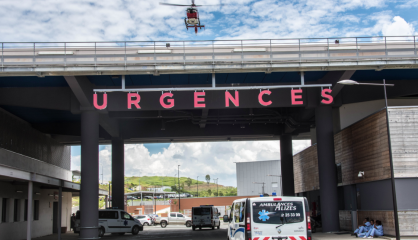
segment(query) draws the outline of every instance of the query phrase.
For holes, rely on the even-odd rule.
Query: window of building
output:
[[[13,215],[14,213],[13,218],[14,222],[18,222],[19,220],[19,203],[20,203],[19,199],[14,199],[14,208]]]
[[[3,198],[2,201],[2,209],[1,222],[7,222],[7,204],[8,200],[7,198]]]
[[[24,208],[24,221],[27,221],[28,209],[28,201],[26,198]]]
[[[272,182],[272,187],[274,188],[278,187],[278,183],[276,182]]]
[[[34,220],[39,220],[39,200],[35,200],[34,203]]]

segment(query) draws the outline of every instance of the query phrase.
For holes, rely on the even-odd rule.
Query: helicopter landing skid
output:
[[[205,25],[186,25],[187,30],[190,28],[195,28],[195,32],[197,35],[198,31],[198,28],[202,29],[202,26],[205,30]]]

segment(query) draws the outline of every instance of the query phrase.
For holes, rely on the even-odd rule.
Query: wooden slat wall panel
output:
[[[389,155],[387,139],[386,115],[385,111],[381,111],[346,128],[334,136],[335,154],[335,159],[336,163],[341,163],[343,181],[341,185],[347,185],[364,182],[380,180],[390,178],[390,166]],[[365,174],[363,178],[358,178],[358,173],[363,170]]]
[[[378,220],[382,221],[383,228],[385,236],[386,235],[395,235],[394,220],[394,218],[393,211],[358,211],[357,213],[358,219],[358,223],[361,224],[363,223],[363,219],[367,217],[371,219]]]
[[[358,211],[358,223],[362,223],[364,218],[368,217],[372,219],[381,221],[384,228],[384,235],[395,235],[393,211]],[[400,234],[402,236],[418,236],[418,211],[398,211]]]
[[[394,169],[395,177],[401,178],[418,177],[418,108],[408,107],[403,108],[393,108],[389,109],[389,119],[393,159],[394,163]]]
[[[317,151],[317,147],[318,146],[314,145],[297,154],[293,157],[294,169],[294,176],[295,192],[297,193],[315,190],[319,189],[319,183],[318,164]]]
[[[338,133],[334,136],[335,158],[336,164],[341,163],[342,175],[342,185],[349,185],[358,183],[389,179],[390,177],[390,163],[386,119],[386,111],[383,110],[346,128]],[[389,117],[391,132],[391,140],[393,151],[395,177],[418,177],[418,108],[404,107],[406,108],[394,108],[389,110]],[[315,145],[295,155],[294,160],[295,192],[299,192],[310,191],[317,188],[318,182],[317,153]],[[358,178],[358,173],[363,170],[365,174],[363,178]],[[311,166],[314,162],[317,166]],[[310,172],[304,168],[309,168]]]
[[[339,212],[340,230],[347,231],[352,231],[352,220],[351,211],[344,210],[340,210]]]

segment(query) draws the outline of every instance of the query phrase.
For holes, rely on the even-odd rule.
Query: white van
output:
[[[199,207],[192,207],[192,226],[193,232],[198,227],[200,231],[202,227],[208,227],[212,229],[212,230],[216,228],[220,230],[220,221],[219,216],[220,214],[217,208],[216,208],[212,205],[202,205]]]
[[[99,217],[99,221],[98,236],[102,238],[105,233],[118,233],[119,235],[123,235],[128,232],[134,235],[138,235],[139,231],[143,231],[143,226],[138,219],[133,218],[130,214],[127,213],[122,210],[114,209],[101,209],[98,211]],[[80,211],[77,211],[76,216],[75,233],[80,233]]]
[[[228,240],[311,240],[311,230],[309,213],[309,206],[306,198],[302,197],[291,197],[274,196],[270,197],[263,197],[239,199],[234,201],[231,210],[230,215],[224,215],[223,221],[229,223],[228,232]]]

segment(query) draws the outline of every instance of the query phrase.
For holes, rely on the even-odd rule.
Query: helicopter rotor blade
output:
[[[175,4],[165,3],[160,2],[159,4],[161,5],[174,6],[189,7],[190,5]]]

